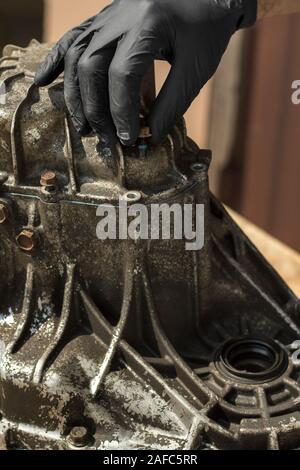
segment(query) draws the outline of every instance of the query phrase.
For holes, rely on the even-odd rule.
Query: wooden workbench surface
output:
[[[229,210],[230,213],[234,219],[246,234],[266,258],[279,273],[299,298],[300,296],[300,255],[296,252],[268,234],[233,211]]]

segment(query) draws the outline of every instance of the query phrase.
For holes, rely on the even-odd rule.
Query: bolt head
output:
[[[90,439],[90,435],[89,431],[86,427],[82,426],[76,426],[74,427],[73,427],[68,436],[68,440],[70,444],[76,447],[84,447],[88,444]]]
[[[9,214],[8,210],[5,204],[1,203],[0,204],[0,224],[2,224],[6,222],[8,218]]]
[[[20,232],[16,238],[17,243],[18,245],[23,251],[30,252],[35,248],[37,242],[35,233],[31,230],[27,229],[25,229]]]
[[[57,179],[56,173],[53,171],[46,170],[43,174],[42,174],[40,182],[41,186],[46,187],[52,187],[56,185]]]

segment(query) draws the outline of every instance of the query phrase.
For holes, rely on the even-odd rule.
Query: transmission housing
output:
[[[149,146],[145,132],[136,147],[103,148],[95,135],[80,139],[72,126],[65,108],[62,77],[44,89],[38,89],[33,82],[34,72],[49,48],[33,40],[27,49],[7,45],[0,63],[0,268],[0,447],[10,449],[250,449],[297,449],[300,445],[300,372],[293,346],[300,336],[299,302],[297,298],[230,217],[223,206],[209,191],[208,172],[211,156],[209,151],[201,150],[187,137],[184,122],[178,123],[161,146]],[[186,240],[97,240],[97,206],[105,204],[119,209],[120,198],[130,204],[204,204],[204,247],[198,251],[186,251]],[[144,84],[142,105],[145,113],[153,96],[153,80],[148,78]]]

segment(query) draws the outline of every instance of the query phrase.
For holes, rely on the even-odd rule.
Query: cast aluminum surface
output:
[[[65,110],[62,78],[43,90],[33,84],[34,70],[48,48],[34,41],[25,49],[7,45],[0,63],[0,79],[5,88],[0,101],[0,344],[1,369],[0,382],[0,443],[6,449],[65,449],[79,447],[93,449],[196,449],[213,448],[236,449],[287,449],[300,447],[300,369],[293,360],[289,345],[300,337],[299,301],[236,225],[219,202],[209,192],[207,175],[211,152],[201,150],[187,137],[183,122],[175,127],[162,146],[149,148],[147,155],[139,155],[137,149],[118,146],[115,152],[101,147],[94,136],[80,139],[70,123]],[[199,252],[186,252],[184,241],[99,241],[96,237],[96,209],[99,203],[118,205],[119,196],[137,190],[143,203],[160,202],[205,203],[205,247]],[[275,373],[251,374],[249,380],[231,372],[225,352],[231,350],[231,341],[246,341],[247,360],[257,359],[256,347],[260,347],[258,356],[272,362],[279,348]],[[228,353],[229,360],[237,360]]]

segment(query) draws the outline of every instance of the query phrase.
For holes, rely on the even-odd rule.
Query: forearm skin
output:
[[[300,13],[300,0],[258,0],[258,19],[262,19],[266,17],[283,14]]]

